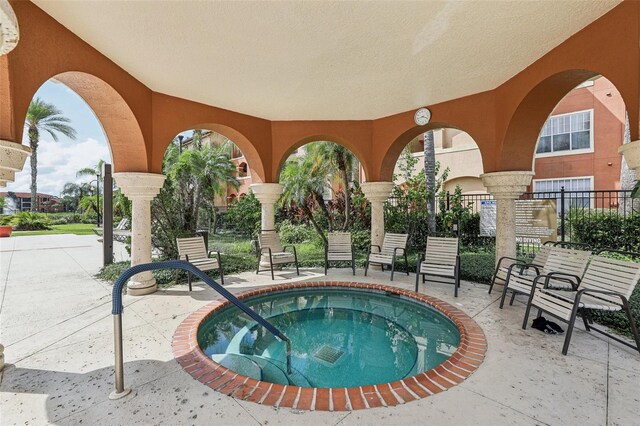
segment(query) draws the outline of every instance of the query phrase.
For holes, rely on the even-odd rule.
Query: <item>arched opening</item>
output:
[[[278,170],[279,182],[283,187],[281,223],[276,225],[276,230],[281,226],[303,226],[308,231],[315,232],[321,241],[326,241],[326,232],[339,231],[369,231],[369,225],[367,219],[366,203],[362,202],[363,197],[360,183],[366,175],[364,169],[357,156],[342,143],[312,138],[306,138],[290,148],[290,154]]]
[[[48,214],[42,225],[57,233],[91,231],[92,227],[101,226],[103,197],[104,191],[102,163],[111,163],[113,150],[106,129],[115,126],[114,118],[107,118],[107,124],[101,120],[101,107],[113,93],[100,92],[105,88],[99,79],[84,73],[63,73],[43,83],[33,96],[24,120],[23,144],[30,146],[34,153],[4,193],[0,194],[5,198],[4,214],[12,214],[19,211],[30,211]],[[129,214],[127,202],[120,202],[115,192],[114,215],[118,220]],[[38,225],[18,224],[15,228],[19,230]],[[122,125],[126,128],[126,119],[122,119]],[[93,87],[97,93],[90,92]]]
[[[174,258],[177,254],[176,238],[189,236],[206,231],[212,234],[222,229],[224,224],[221,218],[230,206],[234,204],[240,195],[248,191],[253,178],[249,162],[245,157],[242,150],[226,136],[212,130],[198,128],[184,131],[177,135],[166,149],[161,172],[168,177],[163,188],[152,204],[152,214],[154,221],[154,243],[167,257]]]

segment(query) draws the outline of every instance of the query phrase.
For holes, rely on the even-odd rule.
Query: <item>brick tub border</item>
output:
[[[473,319],[457,308],[443,301],[430,296],[399,288],[375,284],[329,281],[284,284],[248,291],[236,296],[241,299],[285,290],[324,287],[335,287],[364,289],[389,292],[419,301],[436,309],[452,320],[460,331],[460,343],[457,350],[449,359],[432,369],[414,376],[389,383],[348,388],[311,388],[269,383],[244,376],[226,368],[206,356],[198,345],[197,334],[200,325],[212,316],[232,304],[228,301],[217,301],[204,306],[187,317],[178,327],[173,337],[172,348],[175,358],[185,371],[198,381],[216,391],[240,399],[276,407],[285,407],[300,410],[335,411],[345,411],[397,405],[424,398],[447,390],[463,381],[473,373],[483,362],[487,347],[487,342],[483,331]]]

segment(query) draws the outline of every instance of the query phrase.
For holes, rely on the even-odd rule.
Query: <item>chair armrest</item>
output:
[[[394,256],[396,255],[398,250],[402,250],[402,253],[400,254],[405,254],[406,252],[406,248],[401,247],[398,247],[394,248]]]
[[[521,270],[521,271],[526,268],[530,267],[536,270],[536,274],[539,275],[540,273],[540,266],[532,263],[512,263],[508,268],[508,276],[511,275],[513,269],[517,267],[522,269]]]
[[[574,290],[577,290],[581,282],[581,278],[577,275],[564,273],[560,272],[552,272],[546,275],[544,288],[549,288],[549,283],[552,278],[557,278],[563,281],[569,282]]]
[[[207,256],[210,257],[211,257],[212,252],[213,253],[217,254],[218,258],[220,255],[220,251],[214,250],[209,250]]]
[[[525,264],[526,262],[520,259],[515,258],[506,256],[504,256],[500,258],[497,263],[499,269],[504,259],[505,260],[510,260],[514,262],[515,263],[520,263]]]
[[[260,248],[260,253],[259,253],[260,255],[264,253],[262,252],[268,251],[270,257],[272,254],[271,248],[267,247],[265,248]]]
[[[601,294],[605,295],[616,296],[620,298],[623,303],[625,306],[628,302],[627,298],[622,294],[618,292],[612,291],[601,290],[593,289],[582,289],[577,291],[576,302],[577,303],[579,302],[579,298],[584,294]]]
[[[286,251],[287,248],[291,248],[293,250],[293,254],[297,256],[296,247],[293,245],[285,245],[287,246],[283,246],[283,251]]]

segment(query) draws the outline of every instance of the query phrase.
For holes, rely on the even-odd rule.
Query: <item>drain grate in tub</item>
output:
[[[344,351],[338,349],[327,345],[323,345],[314,355],[314,357],[322,361],[329,362],[327,363],[335,364],[340,358],[344,353]]]

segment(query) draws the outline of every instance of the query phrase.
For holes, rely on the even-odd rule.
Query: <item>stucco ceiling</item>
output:
[[[341,2],[265,2],[125,1],[75,2],[36,0],[36,4],[68,28],[155,91],[273,120],[310,119],[372,119],[495,88],[567,38],[618,4],[618,0],[506,1]]]

